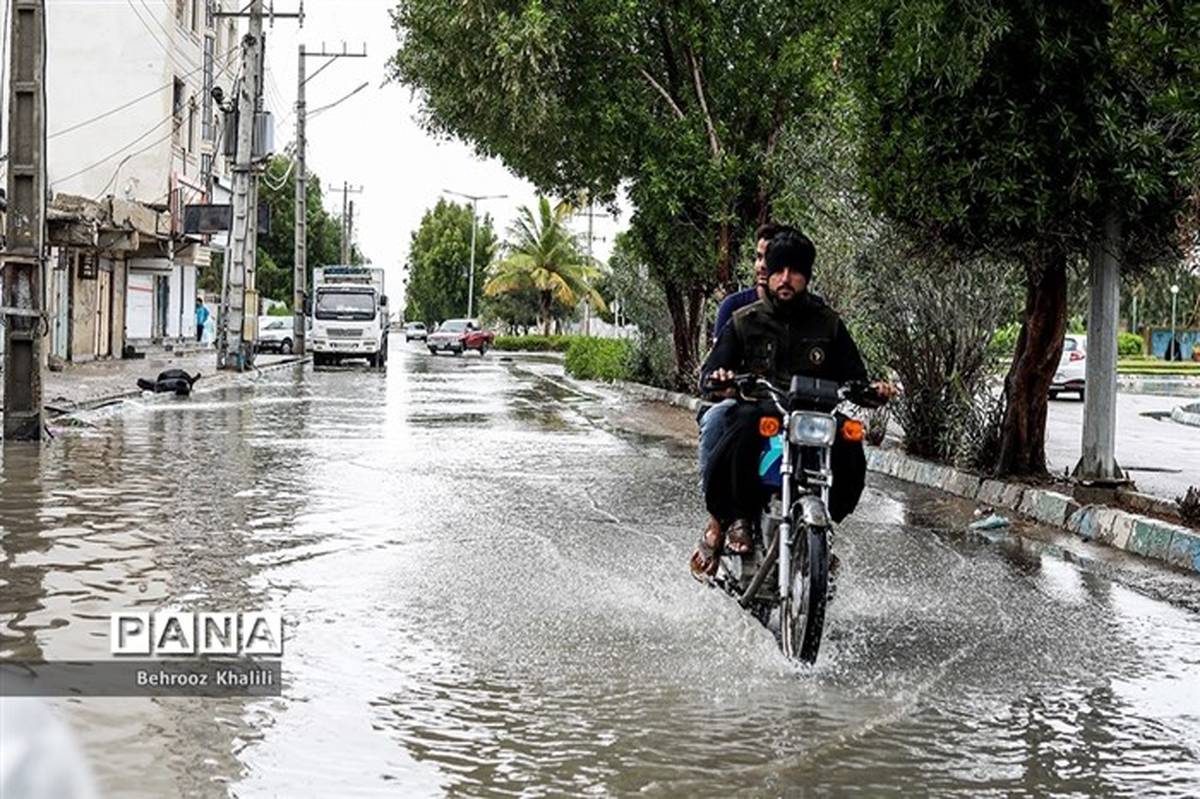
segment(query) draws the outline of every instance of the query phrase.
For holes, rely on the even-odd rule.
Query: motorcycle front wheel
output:
[[[792,558],[790,590],[780,606],[780,636],[781,646],[786,657],[808,663],[816,661],[822,636],[828,595],[828,570],[829,558],[827,529],[820,527],[808,527],[798,539]]]

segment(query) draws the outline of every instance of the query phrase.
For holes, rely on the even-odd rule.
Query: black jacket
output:
[[[752,372],[765,377],[782,389],[787,389],[794,374],[843,382],[867,379],[867,370],[857,347],[845,325],[834,311],[822,301],[805,292],[789,303],[780,303],[770,296],[738,310],[721,332],[701,371],[701,391],[714,369],[723,368],[735,372]]]

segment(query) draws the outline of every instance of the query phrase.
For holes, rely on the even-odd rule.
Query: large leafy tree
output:
[[[811,102],[814,84],[831,55],[831,39],[821,31],[828,3],[769,0],[709,3],[612,0],[401,0],[392,15],[401,44],[392,62],[392,75],[420,91],[426,125],[433,131],[467,140],[483,155],[495,156],[547,192],[568,197],[582,190],[603,200],[625,185],[634,206],[631,233],[651,278],[663,288],[672,320],[677,368],[686,376],[696,367],[707,296],[716,288],[732,285],[735,257],[756,224],[769,214],[771,191],[765,168],[785,120]]]
[[[429,325],[466,314],[468,301],[473,215],[471,206],[442,199],[424,214],[418,228],[412,235],[408,260],[407,304],[404,319],[422,321]],[[496,237],[490,217],[485,215],[478,222],[475,239],[474,307],[478,308],[487,271],[496,248]]]
[[[1179,257],[1179,220],[1195,190],[1198,135],[1197,72],[1200,68],[1200,6],[1180,0],[927,0],[867,0],[847,6],[853,25],[851,71],[860,118],[862,180],[878,212],[915,234],[972,253],[1015,258],[1024,264],[1025,297],[1021,331],[1005,386],[1007,410],[997,469],[1003,475],[1045,471],[1044,437],[1048,390],[1060,353],[1067,319],[1067,268],[1095,254],[1100,243],[1117,253],[1127,268]]]
[[[520,294],[531,291],[536,293],[543,333],[549,335],[555,305],[571,307],[584,300],[599,308],[604,308],[604,302],[594,286],[601,273],[582,251],[576,238],[567,225],[572,210],[566,203],[553,207],[547,197],[538,197],[537,213],[527,206],[521,208],[509,231],[505,257],[497,265],[485,287],[485,293],[492,296],[510,293]]]

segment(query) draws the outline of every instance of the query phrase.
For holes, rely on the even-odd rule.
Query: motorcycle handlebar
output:
[[[764,388],[776,397],[785,398],[788,394],[760,376],[752,373],[739,373],[729,380],[719,380],[707,379],[702,387],[706,393],[713,393],[729,388],[736,388],[741,392],[754,388]],[[888,398],[880,394],[869,381],[848,381],[839,387],[838,396],[866,409],[880,408],[888,402]]]

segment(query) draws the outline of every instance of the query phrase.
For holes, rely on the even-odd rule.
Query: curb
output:
[[[1134,376],[1118,377],[1118,390],[1123,392],[1154,395],[1191,396],[1200,397],[1200,378],[1146,378]]]
[[[62,418],[77,412],[96,409],[101,406],[120,401],[140,397],[144,392],[140,389],[132,389],[79,401],[55,404],[52,410],[56,418]],[[306,363],[311,360],[311,356],[296,356],[285,360],[273,363],[261,368],[240,373],[223,373],[230,375],[225,379],[231,381],[243,376],[259,374],[298,364]]]
[[[1098,543],[1168,564],[1192,573],[1200,573],[1200,531],[1127,510],[1099,504],[1080,505],[1073,497],[1059,492],[1016,483],[986,478],[952,467],[915,458],[896,450],[867,446],[866,451],[868,469],[905,481],[940,490],[970,500],[1015,512],[1044,524],[1065,530],[1078,536],[1084,541]],[[663,402],[696,412],[704,403],[696,397],[636,383],[614,380],[613,386],[639,398]],[[1149,510],[1165,500],[1127,492],[1122,499]]]
[[[868,466],[871,470],[912,483],[942,490],[964,498],[1013,511],[1047,525],[1067,530],[1085,541],[1102,544],[1200,574],[1200,532],[1152,517],[1104,505],[1081,505],[1072,497],[1055,491],[980,477],[948,466],[920,460],[896,451],[869,447],[867,453]]]
[[[1190,410],[1200,406],[1193,405],[1187,406],[1178,406],[1172,409],[1171,413],[1171,417],[1173,421],[1179,424],[1195,427],[1200,427],[1200,412]]]

